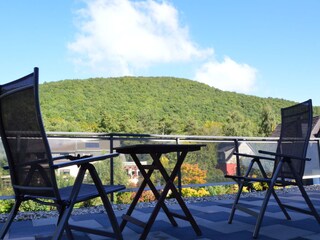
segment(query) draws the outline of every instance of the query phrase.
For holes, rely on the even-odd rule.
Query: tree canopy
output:
[[[272,117],[269,124],[280,123],[280,108],[292,105],[295,102],[273,98],[264,98],[224,91],[211,87],[205,84],[185,79],[166,77],[120,77],[118,78],[95,78],[83,80],[64,80],[56,82],[44,83],[40,85],[40,100],[43,117],[47,131],[123,132],[132,133],[177,134],[205,135],[218,133],[222,135],[234,134],[262,136],[267,135],[260,130],[262,129],[269,131],[271,126],[261,126],[262,117],[267,118]],[[240,123],[235,123],[236,118],[241,119]],[[315,113],[320,113],[319,108],[315,108]],[[268,110],[266,114],[266,105]]]

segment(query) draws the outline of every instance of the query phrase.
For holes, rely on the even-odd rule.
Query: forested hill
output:
[[[243,132],[236,132],[232,134],[260,135],[261,116],[266,112],[270,120],[278,123],[280,119],[280,108],[294,104],[295,103],[281,99],[267,98],[262,98],[218,90],[207,85],[190,80],[166,77],[121,77],[119,78],[98,78],[83,80],[65,80],[56,82],[44,83],[40,85],[40,100],[43,117],[47,131],[78,131],[147,133],[162,134],[214,134],[229,135],[233,133],[227,130],[227,125],[238,124],[242,123]]]

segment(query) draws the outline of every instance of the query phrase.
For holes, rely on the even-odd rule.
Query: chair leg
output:
[[[116,239],[121,240],[123,239],[121,231],[118,223],[114,212],[112,208],[112,206],[107,196],[106,195],[102,195],[101,198],[103,202],[104,207],[106,211],[112,226],[114,234]]]
[[[245,181],[239,180],[241,181],[237,181],[238,187],[239,188],[234,202],[233,205],[229,218],[228,223],[230,224],[232,223],[236,208],[241,196],[242,191],[244,186]],[[251,171],[254,164],[258,161],[258,165],[259,163],[258,158],[254,158],[250,163],[246,172],[245,177],[248,177]]]
[[[66,209],[65,206],[58,206],[57,209],[59,213],[59,216],[57,224],[58,226],[61,219],[61,217],[62,217],[65,210]],[[73,240],[74,238],[71,230],[68,224],[67,224],[65,228],[66,233],[67,237],[69,240]]]
[[[52,240],[60,240],[65,229],[67,232],[67,236],[72,232],[68,230],[68,221],[72,212],[75,203],[81,187],[84,177],[85,173],[87,169],[86,166],[81,166],[80,168],[69,198],[69,205],[64,207],[66,208],[62,211],[62,216],[59,216],[59,219],[57,227],[52,238]]]
[[[276,201],[278,205],[284,214],[287,220],[291,220],[291,218],[284,206],[282,204],[279,198],[273,188],[272,194]]]
[[[240,199],[241,194],[244,186],[244,183],[242,182],[240,183],[238,183],[238,188],[239,188],[234,202],[232,208],[228,221],[229,225],[230,224],[232,223],[236,208],[238,203]]]
[[[305,200],[305,201],[307,204],[313,216],[314,216],[318,223],[320,223],[320,217],[318,213],[310,199],[303,186],[301,181],[299,180],[297,180],[297,184],[302,195]]]
[[[57,240],[61,239],[62,235],[64,231],[65,229],[66,231],[66,226],[70,216],[73,209],[73,204],[72,206],[68,206],[65,211],[64,211],[62,215],[52,238],[52,240]],[[69,234],[67,231],[67,236],[69,236]]]
[[[262,221],[267,208],[268,203],[271,195],[274,191],[274,186],[277,180],[277,178],[282,167],[283,162],[281,161],[280,161],[277,166],[273,174],[270,184],[268,184],[269,189],[267,191],[265,196],[261,207],[260,212],[257,219],[253,234],[253,238],[257,238],[258,237]]]
[[[256,238],[258,237],[261,225],[266,209],[271,195],[274,190],[274,188],[273,190],[274,184],[270,184],[269,187],[268,191],[267,191],[261,207],[259,214],[257,218],[255,227],[253,235],[253,238],[257,239]]]
[[[111,204],[109,199],[107,196],[107,195],[104,190],[103,185],[94,166],[90,164],[90,166],[88,166],[88,169],[98,191],[101,199],[103,203],[105,209],[110,221],[111,225],[112,226],[114,235],[117,240],[122,240],[123,238],[120,228]]]
[[[287,220],[291,220],[291,218],[288,213],[287,211],[281,202],[279,198],[273,188],[272,189],[272,194],[276,201],[278,205],[284,214]],[[257,163],[260,170],[264,178],[266,179],[268,178],[266,173],[260,161],[258,160],[257,159]]]
[[[4,239],[4,238],[8,231],[17,213],[22,201],[20,200],[16,200],[14,205],[7,219],[7,220],[3,226],[0,233],[0,239]]]
[[[68,239],[70,240],[74,240],[74,238],[71,230],[68,224],[65,228],[66,234]]]
[[[265,197],[262,204],[260,212],[257,218],[256,224],[253,235],[253,238],[257,238],[259,234],[260,229],[263,218],[271,195],[274,191],[274,187],[278,176],[284,162],[280,161],[277,166],[273,174],[273,176],[270,182],[270,184],[268,184],[268,189],[266,193]]]

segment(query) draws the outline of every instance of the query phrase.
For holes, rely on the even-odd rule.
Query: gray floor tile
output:
[[[213,239],[217,240],[240,239],[250,239],[252,235],[255,225],[255,218],[237,210],[232,224],[228,224],[228,218],[231,208],[232,200],[229,199],[225,200],[217,200],[214,202],[203,202],[187,204],[190,210],[203,233],[203,236],[197,236],[193,230],[189,222],[177,218],[178,227],[173,227],[169,221],[165,213],[161,210],[148,236],[148,239],[163,239],[204,240]],[[259,239],[263,240],[290,239],[295,240],[307,239],[311,240],[320,239],[320,224],[317,228],[317,223],[312,216],[305,215],[297,212],[289,211],[292,220],[288,222],[272,197],[261,227]],[[5,239],[10,240],[48,240],[53,231],[57,218],[46,218],[29,221],[14,222],[9,233]],[[96,228],[106,227],[110,231],[111,227],[103,214],[86,214],[88,215],[73,216],[71,221],[79,225]],[[124,229],[123,234],[125,240],[131,240],[139,239],[142,229],[129,223]],[[289,193],[284,196],[283,201],[295,206],[308,208],[300,195],[293,193]],[[152,209],[148,208],[141,208],[134,211],[133,216],[145,222],[149,219]],[[262,198],[246,198],[241,201],[256,210],[261,206]],[[75,239],[80,240],[101,240],[106,238],[99,236],[76,232]],[[316,208],[320,210],[320,193],[316,192],[312,192],[312,201],[316,204]],[[174,212],[183,213],[179,205],[173,205],[168,207]],[[121,215],[125,213],[125,209],[120,211],[115,211],[116,216],[120,218]],[[302,224],[309,224],[304,226]]]

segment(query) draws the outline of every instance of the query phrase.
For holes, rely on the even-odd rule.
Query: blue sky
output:
[[[166,1],[92,0],[85,1],[75,0],[60,0],[54,1],[32,0],[0,1],[0,62],[1,70],[0,84],[30,73],[36,65],[40,70],[40,82],[47,82],[68,79],[83,79],[91,77],[104,77],[129,75],[138,76],[169,76],[186,78],[205,83],[220,89],[264,97],[281,98],[298,102],[311,98],[315,105],[320,106],[319,82],[320,70],[320,0],[271,0],[267,1],[239,0],[170,0]]]

